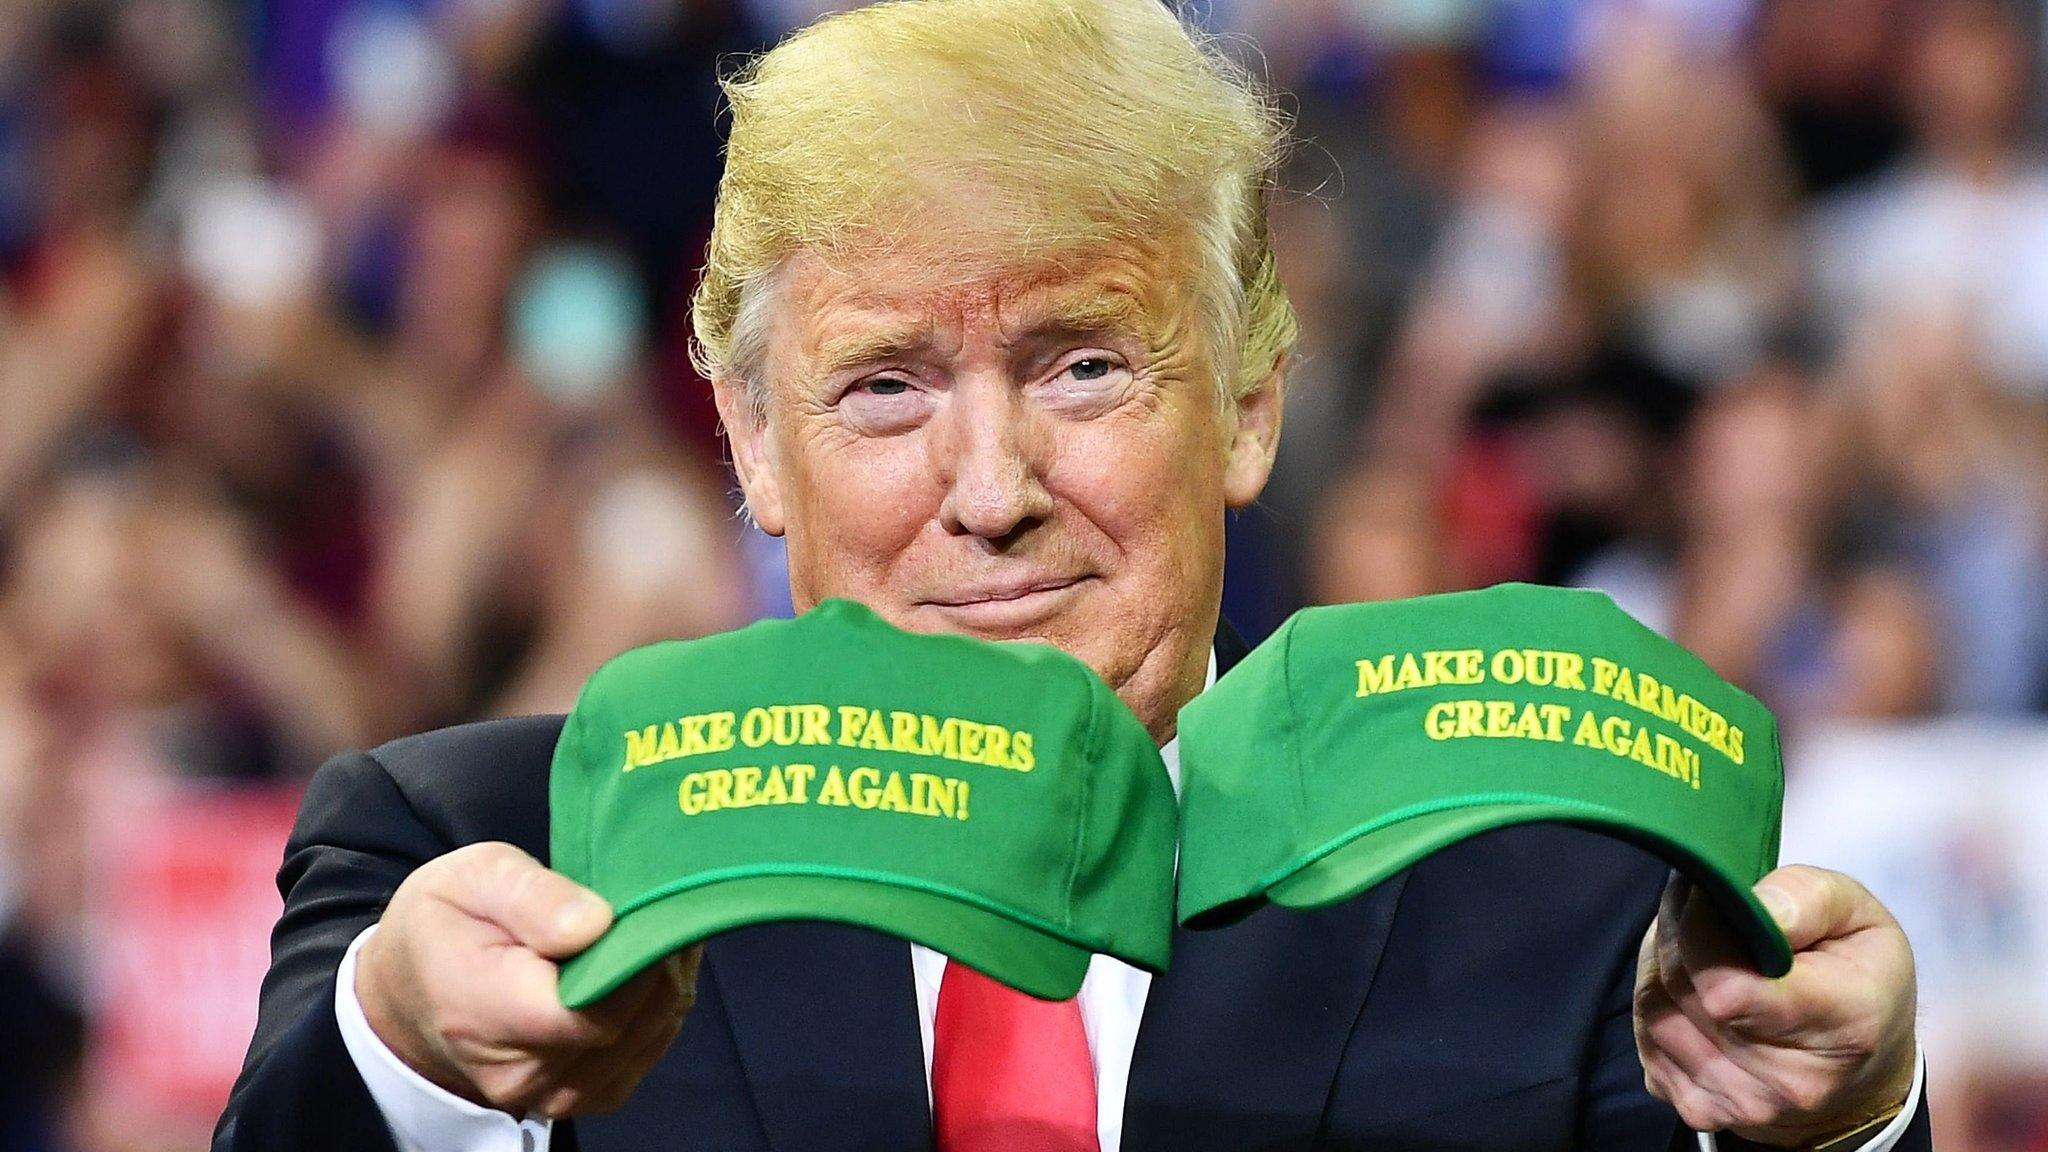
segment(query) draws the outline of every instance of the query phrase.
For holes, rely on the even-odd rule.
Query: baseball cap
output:
[[[657,643],[613,658],[586,683],[557,743],[551,773],[551,866],[612,902],[616,918],[604,937],[563,966],[558,992],[572,1009],[597,1001],[640,970],[686,945],[739,926],[774,920],[830,920],[860,925],[921,942],[1040,999],[1073,997],[1095,951],[1150,969],[1164,969],[1170,935],[1176,801],[1159,753],[1145,727],[1090,668],[1050,646],[902,632],[854,601],[828,600],[802,616],[697,639]]]
[[[1765,975],[1788,972],[1792,953],[1779,927],[1751,890],[1777,859],[1783,778],[1775,719],[1757,700],[1718,677],[1698,658],[1642,625],[1598,591],[1506,584],[1478,591],[1303,610],[1179,714],[1182,808],[1179,915],[1192,928],[1229,923],[1266,902],[1310,908],[1347,899],[1450,844],[1490,829],[1541,820],[1581,825],[1636,843],[1668,861],[1699,885]]]

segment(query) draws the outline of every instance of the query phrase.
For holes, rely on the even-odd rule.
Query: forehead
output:
[[[803,250],[790,257],[780,276],[775,319],[785,338],[818,367],[869,360],[901,347],[956,344],[972,334],[992,336],[1005,343],[1058,334],[1115,336],[1155,344],[1177,329],[1191,303],[1184,260],[1169,246],[1116,242],[1040,259],[1017,259],[966,247],[897,249],[829,258]]]

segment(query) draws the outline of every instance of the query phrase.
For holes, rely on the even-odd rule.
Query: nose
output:
[[[946,484],[946,495],[940,509],[941,522],[949,533],[980,538],[1004,546],[1043,521],[1051,513],[1052,499],[1043,482],[1041,464],[1049,446],[1034,431],[1032,413],[1007,381],[962,381],[957,385],[942,417],[944,433],[935,444],[940,472]]]

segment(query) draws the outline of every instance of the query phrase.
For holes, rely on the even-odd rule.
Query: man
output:
[[[1611,840],[1554,826],[1510,829],[1452,847],[1356,900],[1311,914],[1269,909],[1225,930],[1176,934],[1171,969],[1158,979],[1099,956],[1076,1002],[1035,1002],[902,941],[831,924],[775,924],[731,932],[649,971],[588,1012],[565,1012],[554,997],[556,962],[586,947],[610,921],[605,905],[544,866],[547,768],[559,717],[474,725],[336,759],[314,781],[280,878],[287,899],[251,1056],[216,1138],[216,1152],[292,1149],[880,1150],[1365,1148],[1690,1149],[1698,1129],[1789,1147],[1924,1148],[1910,953],[1893,919],[1850,879],[1785,868],[1759,886],[1801,954],[1793,975],[1774,982],[1745,971],[1703,907],[1650,859]],[[1218,624],[1225,511],[1256,499],[1273,461],[1294,319],[1275,275],[1262,214],[1282,131],[1254,86],[1204,52],[1155,0],[905,0],[826,20],[773,51],[731,85],[733,134],[695,325],[752,516],[788,542],[795,603],[848,595],[904,627],[1053,642],[1095,667],[1172,755],[1175,714],[1242,649]]]

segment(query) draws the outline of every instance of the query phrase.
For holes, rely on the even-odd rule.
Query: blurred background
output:
[[[788,610],[779,548],[738,521],[707,391],[685,358],[686,308],[718,174],[717,70],[834,4],[797,0],[0,0],[0,1152],[200,1150],[248,1038],[277,897],[270,881],[300,783],[332,752],[471,717],[566,709],[585,674],[617,650]],[[1998,0],[1212,0],[1192,12],[1285,92],[1300,135],[1273,230],[1307,332],[1272,490],[1233,523],[1226,613],[1256,642],[1298,605],[1413,595],[1514,579],[1596,586],[1767,700],[1786,722],[1790,773],[1785,857],[1850,869],[1898,910],[1918,948],[1937,1131],[1949,1150],[2048,1150],[2048,197],[2039,8]]]

